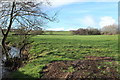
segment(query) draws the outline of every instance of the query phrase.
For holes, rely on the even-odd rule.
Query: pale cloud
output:
[[[92,27],[97,25],[95,24],[97,24],[92,16],[86,16],[82,19],[80,19],[80,23],[87,26],[91,26]]]
[[[47,1],[53,2],[53,3],[55,6],[60,5],[58,6],[63,5],[64,5],[76,2],[119,2],[119,0],[16,0],[14,1],[21,2],[28,2],[26,1],[35,2],[39,2],[44,1],[42,2]],[[12,2],[15,0],[0,0],[2,3],[2,1],[5,2],[3,1]]]
[[[101,28],[107,25],[111,25],[116,23],[115,19],[114,19],[110,16],[105,16],[100,18],[101,20],[99,23],[99,24]]]
[[[84,0],[84,2],[119,2],[119,0]]]
[[[65,30],[65,31],[76,30],[79,28],[68,28],[66,29]]]
[[[119,2],[119,0],[48,0],[51,2],[52,6],[53,7],[57,7],[70,4],[78,2]],[[40,0],[38,0],[38,1],[39,1]]]
[[[77,30],[79,28],[64,28],[60,27],[62,28],[50,28],[45,30],[56,31],[68,31],[73,30]]]
[[[46,30],[58,31],[64,31],[65,29],[61,27],[62,28],[50,28]]]
[[[68,0],[70,1],[66,0],[50,0],[50,1],[53,6],[53,7],[57,7],[69,4],[76,3],[74,2],[84,1],[82,0]]]

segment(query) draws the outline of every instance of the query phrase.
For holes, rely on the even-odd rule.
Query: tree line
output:
[[[76,30],[71,30],[71,34],[76,35],[112,35],[119,34],[118,25],[114,24],[113,25],[109,25],[102,27],[104,28],[99,29],[90,27],[86,28],[80,28]],[[45,31],[41,28],[40,27],[36,27],[30,31],[29,32],[30,35],[41,35],[47,33],[45,32],[49,32],[50,35],[54,34],[52,33],[56,31]],[[15,35],[27,34],[29,33],[24,33],[28,30],[25,30],[25,27],[21,27],[23,28],[15,29],[11,29],[11,32],[14,32]]]
[[[80,28],[76,30],[71,30],[73,35],[112,35],[119,34],[118,25],[114,24],[113,25],[109,25],[105,26],[104,27],[100,29],[94,28],[88,27],[90,28]]]

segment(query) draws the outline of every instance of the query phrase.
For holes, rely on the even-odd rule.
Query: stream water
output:
[[[1,59],[2,61],[1,55],[2,57],[2,48],[0,44],[0,80],[1,80],[2,76],[2,62]]]
[[[20,50],[19,49],[15,47],[11,47],[10,51],[9,52],[9,56],[12,58],[16,57],[20,57],[19,52],[20,54]]]
[[[6,77],[6,75],[10,73],[7,69],[7,67],[4,67],[4,63],[3,65],[2,60],[5,61],[6,59],[7,58],[3,55],[1,55],[2,57],[0,59],[0,80],[2,77]],[[9,49],[9,54],[10,58],[19,57],[20,57],[20,53],[19,55],[20,51],[19,49],[15,47],[11,47],[10,51]],[[1,50],[1,45],[0,48]],[[2,53],[2,50],[1,51]]]

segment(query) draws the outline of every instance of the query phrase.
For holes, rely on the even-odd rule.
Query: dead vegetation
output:
[[[42,72],[43,76],[41,79],[46,80],[50,80],[48,79],[53,80],[53,79],[56,80],[78,80],[85,79],[83,80],[94,79],[100,79],[105,80],[109,79],[110,80],[119,80],[118,75],[119,77],[119,75],[115,67],[116,66],[114,66],[111,64],[104,64],[107,62],[116,63],[111,59],[113,58],[107,57],[93,57],[88,56],[87,55],[86,60],[82,60],[68,61],[58,61],[52,62],[45,67],[44,67]]]

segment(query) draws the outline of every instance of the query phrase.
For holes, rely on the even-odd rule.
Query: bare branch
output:
[[[17,20],[17,22],[24,26],[26,26],[16,18],[13,19]]]
[[[5,35],[5,34],[2,28],[0,27],[1,30],[3,35]]]

